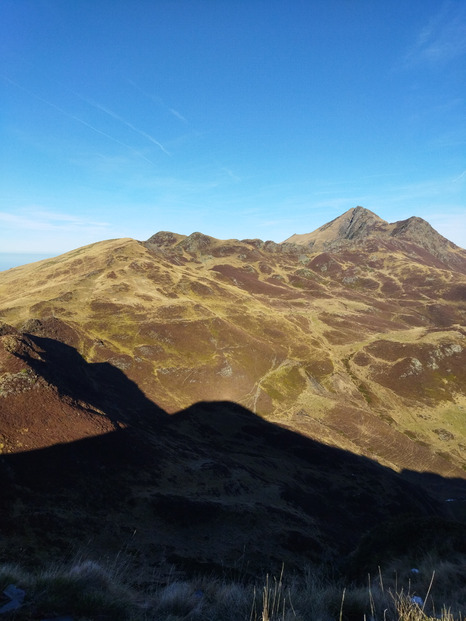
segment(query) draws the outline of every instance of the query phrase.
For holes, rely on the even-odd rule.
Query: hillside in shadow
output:
[[[147,425],[152,420],[166,416],[165,412],[146,397],[134,382],[128,378],[122,370],[107,362],[88,364],[74,347],[52,338],[28,334],[28,338],[34,346],[32,351],[41,353],[39,357],[33,355],[31,350],[20,353],[19,357],[48,384],[56,386],[60,395],[67,397],[76,403],[85,402],[96,411],[104,412],[116,427],[143,422]]]
[[[77,338],[76,333],[62,322],[56,321],[53,327],[57,338],[28,333],[22,333],[5,324],[0,325],[0,452],[9,453],[47,447],[59,443],[66,443],[87,437],[92,437],[128,426],[141,427],[148,433],[154,424],[160,425],[168,416],[163,410],[145,396],[136,383],[129,379],[122,370],[108,362],[88,363],[72,344]]]
[[[87,437],[30,450],[0,456],[2,491],[0,498],[0,560],[32,564],[85,550],[95,555],[110,557],[124,550],[134,567],[174,566],[181,569],[211,570],[270,571],[283,563],[299,571],[309,562],[340,562],[341,558],[357,550],[361,540],[382,525],[407,524],[413,533],[413,521],[431,524],[425,528],[447,534],[458,549],[456,525],[449,525],[458,503],[440,501],[441,494],[466,498],[466,480],[435,477],[436,497],[432,493],[432,475],[406,472],[399,474],[366,458],[318,442],[260,418],[242,406],[229,402],[203,402],[170,416],[151,402],[123,372],[109,364],[88,364],[73,347],[48,338],[26,335],[19,339],[14,357],[37,375],[29,406],[47,394],[49,406],[30,413],[45,439],[48,430],[67,423],[64,414],[80,419],[87,410],[111,421],[112,431]],[[385,557],[391,542],[378,546],[372,539],[371,546]],[[373,559],[365,550],[360,562],[383,562],[385,558]],[[5,421],[7,399],[2,399],[2,426]],[[419,542],[413,541],[413,554]]]

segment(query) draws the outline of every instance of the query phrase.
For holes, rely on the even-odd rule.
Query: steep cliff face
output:
[[[382,219],[370,211],[361,207],[356,207],[353,211],[349,213],[350,217],[347,219],[343,219],[339,228],[339,234],[342,239],[349,239],[347,240],[360,239],[368,236],[374,231],[378,230],[386,224]]]

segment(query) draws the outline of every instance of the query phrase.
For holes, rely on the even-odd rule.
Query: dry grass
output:
[[[165,584],[154,584],[143,592],[129,585],[129,575],[125,575],[124,567],[105,567],[93,561],[81,560],[67,565],[33,573],[24,571],[19,566],[5,565],[0,568],[0,590],[11,583],[27,592],[23,606],[16,611],[1,615],[5,621],[22,621],[68,615],[76,621],[150,621],[197,621],[423,621],[464,621],[466,563],[464,559],[454,563],[439,563],[430,576],[425,572],[431,569],[432,559],[426,559],[425,565],[416,571],[405,568],[399,572],[394,567],[373,577],[369,576],[365,585],[349,584],[327,577],[322,568],[308,569],[303,576],[286,577],[283,569],[279,577],[267,576],[263,585],[212,577],[200,577],[187,580],[173,580]]]

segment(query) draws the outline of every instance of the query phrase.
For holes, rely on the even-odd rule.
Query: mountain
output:
[[[371,234],[386,232],[387,223],[371,211],[359,206],[350,209],[340,216],[330,222],[323,225],[315,231],[308,234],[296,234],[286,240],[285,243],[295,243],[307,246],[316,250],[323,250],[329,247],[336,242],[339,243],[345,240],[355,240],[364,238]]]
[[[406,220],[390,224],[365,208],[359,206],[349,210],[339,217],[308,234],[296,234],[287,239],[284,243],[294,243],[305,246],[315,252],[329,250],[337,250],[349,245],[357,245],[374,239],[385,244],[394,243],[397,248],[407,248],[414,243],[418,248],[411,248],[411,252],[415,252],[420,247],[444,263],[446,267],[453,267],[465,273],[466,269],[465,252],[435,231],[428,222],[418,217],[412,217]]]
[[[419,217],[391,224],[359,206],[307,235],[294,236],[280,244],[255,239],[219,240],[196,232],[189,236],[160,231],[144,242],[128,239],[106,240],[51,259],[0,272],[0,444],[10,497],[22,500],[4,507],[4,528],[12,532],[21,506],[33,507],[23,536],[43,527],[45,516],[55,516],[50,536],[64,541],[76,527],[76,540],[83,540],[72,511],[88,520],[102,550],[106,532],[113,545],[143,524],[136,540],[165,560],[203,558],[210,564],[220,557],[232,568],[246,545],[252,545],[248,561],[257,568],[265,534],[271,540],[264,553],[269,559],[300,563],[327,550],[335,557],[357,547],[362,535],[388,516],[461,513],[466,495],[466,252],[442,237]],[[100,491],[85,499],[97,471]],[[128,495],[129,505],[122,506],[116,488]],[[112,523],[103,534],[98,528],[99,519]],[[231,544],[221,543],[225,527],[230,533]],[[108,513],[99,503],[99,497],[107,499]],[[198,516],[193,527],[186,516]],[[161,530],[156,537],[151,522]]]
[[[12,549],[23,551],[23,562],[31,565],[78,553],[100,557],[117,556],[124,550],[134,569],[151,573],[177,570],[211,572],[238,572],[242,577],[279,569],[284,562],[289,570],[299,570],[309,563],[332,562],[341,566],[341,555],[368,553],[357,546],[365,534],[385,521],[397,518],[437,519],[447,516],[447,506],[422,491],[443,482],[440,477],[406,472],[401,475],[369,459],[326,445],[267,421],[232,402],[201,402],[171,416],[150,402],[122,372],[108,363],[87,363],[73,347],[53,338],[20,333],[4,325],[1,333],[2,361],[8,364],[9,384],[4,385],[2,415],[3,437],[16,442],[16,452],[6,453],[0,460],[2,491],[0,498],[0,560],[9,562]],[[464,481],[447,481],[448,493],[462,494]],[[56,320],[47,328],[59,332],[64,327]]]

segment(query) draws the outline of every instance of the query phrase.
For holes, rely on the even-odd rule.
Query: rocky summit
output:
[[[3,476],[0,552],[6,558],[9,545],[28,546],[30,556],[52,555],[86,542],[102,552],[126,546],[136,560],[148,555],[156,562],[187,566],[260,568],[283,562],[299,567],[308,561],[357,552],[365,536],[382,522],[404,517],[438,516],[462,519],[466,490],[466,252],[445,239],[420,217],[390,224],[363,207],[356,207],[310,234],[294,235],[282,243],[253,239],[219,240],[197,232],[189,236],[160,231],[145,241],[122,239],[103,241],[60,256],[0,273],[0,445]]]

